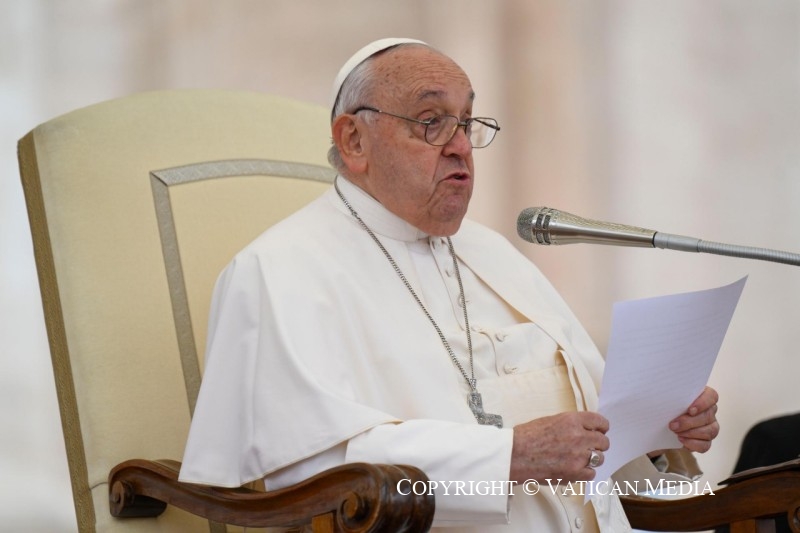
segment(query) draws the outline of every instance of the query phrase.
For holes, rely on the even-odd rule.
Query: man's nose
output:
[[[446,155],[452,155],[450,154],[459,155],[465,157],[472,152],[472,144],[470,139],[466,132],[466,127],[459,125],[456,130],[453,136],[448,143],[444,145],[443,153]]]

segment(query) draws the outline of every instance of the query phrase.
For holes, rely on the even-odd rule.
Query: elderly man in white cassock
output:
[[[468,77],[454,61],[427,44],[409,39],[382,39],[361,49],[344,65],[334,85],[331,161],[339,173],[333,187],[320,198],[264,233],[235,257],[219,278],[212,304],[205,372],[180,475],[183,481],[234,487],[263,477],[269,490],[283,487],[345,462],[366,462],[417,465],[432,480],[461,482],[589,481],[609,447],[607,419],[595,412],[604,361],[588,335],[545,277],[503,237],[464,218],[476,178],[471,151],[488,146],[500,129],[495,119],[473,116],[475,93]],[[506,491],[483,495],[437,489],[434,528],[447,527],[449,531],[606,531],[618,533],[630,529],[616,494],[595,496],[584,506],[584,496],[541,490],[535,495]],[[656,451],[623,467],[616,475],[639,480],[698,475],[690,452],[706,452],[718,433],[716,392],[708,387],[670,426],[685,446],[679,453]]]

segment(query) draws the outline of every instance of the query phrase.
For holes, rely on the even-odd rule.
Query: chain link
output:
[[[334,187],[339,197],[352,215],[378,246],[388,260],[390,264],[434,328],[451,359],[466,381],[472,392],[477,392],[477,385],[474,373],[473,351],[468,317],[466,300],[457,261],[451,239],[447,237],[448,248],[453,261],[459,288],[459,299],[463,309],[469,356],[470,370],[470,375],[467,374],[438,325],[421,300],[391,255],[378,238],[366,224],[347,200],[339,189],[337,180],[334,180]]]

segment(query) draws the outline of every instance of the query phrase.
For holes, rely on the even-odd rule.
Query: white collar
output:
[[[429,235],[404,220],[390,211],[378,201],[356,185],[348,180],[343,175],[338,175],[336,179],[340,191],[366,225],[376,234],[404,242],[413,242],[423,239],[427,239]],[[339,205],[339,209],[349,216],[353,216],[342,202],[340,198],[334,193],[333,201]]]

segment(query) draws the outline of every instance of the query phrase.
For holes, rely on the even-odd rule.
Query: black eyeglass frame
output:
[[[449,143],[455,135],[459,127],[463,127],[466,134],[472,145],[472,138],[468,129],[473,122],[477,122],[484,126],[494,130],[494,132],[488,142],[481,146],[472,146],[473,148],[478,149],[487,147],[494,139],[497,133],[501,129],[496,120],[489,117],[471,117],[463,121],[452,115],[436,115],[430,119],[422,120],[389,112],[370,106],[360,106],[351,113],[356,114],[362,111],[370,111],[391,116],[412,122],[420,124],[425,126],[425,132],[423,137],[425,142],[433,146],[443,146]],[[451,133],[445,142],[439,144],[432,142],[428,139],[428,129],[435,119],[449,117],[456,119],[456,124]]]

